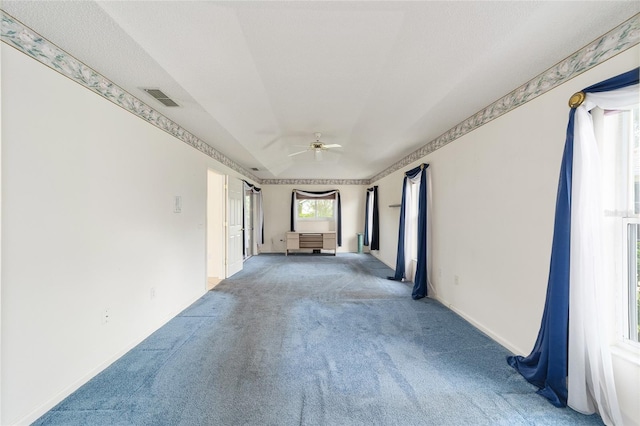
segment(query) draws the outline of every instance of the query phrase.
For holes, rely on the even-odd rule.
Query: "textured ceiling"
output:
[[[346,2],[80,1],[2,1],[2,9],[145,102],[245,168],[258,167],[258,178],[368,179],[639,12],[640,2],[593,1],[497,2]],[[314,140],[313,132],[322,132],[321,142],[342,144],[342,148],[324,153],[322,161],[316,161],[311,151],[289,158]],[[165,108],[141,89],[147,87],[160,88],[182,106],[178,108]]]

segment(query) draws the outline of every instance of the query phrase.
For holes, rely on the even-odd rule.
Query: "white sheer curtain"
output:
[[[638,103],[638,85],[608,92],[588,93],[584,102],[576,110],[574,129],[573,173],[572,186],[570,287],[568,379],[568,405],[575,410],[587,414],[598,412],[606,424],[622,425],[622,421],[615,388],[610,349],[611,339],[607,330],[606,303],[616,284],[605,272],[605,254],[603,250],[605,212],[602,197],[603,189],[601,163],[590,110],[597,107],[607,110],[626,109]]]
[[[405,193],[405,212],[404,245],[404,268],[406,281],[414,281],[415,270],[413,261],[416,255],[417,237],[417,200],[414,191],[414,186],[420,186],[421,171],[413,179],[407,178],[407,184],[404,189]]]
[[[414,264],[417,254],[418,216],[418,197],[423,188],[420,188],[421,184],[422,173],[427,173],[427,222],[426,226],[427,234],[427,269],[428,273],[427,280],[427,284],[429,291],[434,290],[430,277],[431,265],[431,204],[432,200],[431,187],[431,177],[430,168],[425,168],[418,173],[414,178],[408,178],[408,182],[404,189],[405,193],[405,203],[404,254],[405,279],[412,282],[415,278],[416,268]]]
[[[259,246],[264,244],[264,219],[263,200],[263,196],[262,191],[259,191],[256,196],[257,222],[257,226],[254,230],[255,234],[255,240]]]
[[[245,223],[245,230],[249,227],[253,229],[253,233],[252,235],[253,239],[259,246],[264,244],[263,236],[264,222],[263,199],[261,188],[257,188],[256,186],[244,181],[244,186],[245,194],[250,193],[253,199],[255,218],[253,214],[253,223],[249,224]],[[243,203],[243,209],[247,206]],[[245,218],[247,215],[245,211]]]
[[[365,241],[365,245],[370,245],[372,237],[373,231],[373,214],[374,196],[374,192],[367,190],[367,204],[366,208],[367,212],[366,224],[367,228],[366,230],[368,238],[368,241]]]

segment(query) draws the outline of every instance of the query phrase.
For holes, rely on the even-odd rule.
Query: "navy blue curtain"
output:
[[[378,193],[377,195],[378,186],[376,186],[367,189],[365,211],[364,245],[369,246],[371,250],[379,250],[379,222],[378,199]],[[371,235],[369,235],[369,218],[371,215]],[[372,203],[369,202],[373,196]],[[372,206],[370,213],[370,203]]]
[[[342,245],[342,226],[341,205],[341,197],[339,192],[336,193],[336,195],[338,204],[338,208],[337,229],[337,244],[340,248]]]
[[[295,223],[296,207],[295,202],[296,198],[295,194],[295,190],[293,190],[291,196],[291,204],[290,225],[290,230],[291,232],[295,232]]]
[[[405,254],[404,250],[405,246],[405,215],[407,207],[406,204],[406,194],[408,182],[408,178],[405,173],[403,181],[401,202],[399,224],[398,241],[396,261],[395,275],[387,278],[394,280],[400,281],[405,278]]]
[[[557,196],[550,268],[546,298],[540,330],[533,349],[527,357],[511,356],[506,359],[508,363],[539,389],[537,393],[544,396],[554,405],[560,407],[566,406],[567,398],[568,348],[569,306],[571,202],[574,129],[575,108],[570,110],[565,146],[563,155]],[[637,84],[640,68],[633,70],[584,89],[585,93],[605,92]]]
[[[556,209],[550,268],[545,306],[540,330],[532,352],[527,357],[513,356],[507,358],[509,364],[522,374],[528,381],[539,388],[538,393],[544,396],[557,406],[565,406],[567,398],[567,358],[569,306],[569,270],[571,211],[571,185],[573,150],[573,127],[575,111],[573,108],[570,113],[565,146],[561,166],[560,178],[556,204]]]
[[[305,192],[312,194],[321,195],[328,195],[335,191],[336,198],[337,202],[337,228],[336,232],[337,236],[337,246],[342,247],[342,226],[341,203],[341,198],[339,190],[321,191],[300,191]],[[295,200],[296,200],[296,190],[294,189],[291,196],[291,204],[290,227],[290,231],[295,232],[294,218],[297,213],[296,210]]]
[[[395,275],[390,279],[401,280],[406,277],[405,264],[405,242],[404,238],[405,230],[405,217],[407,209],[406,202],[406,193],[410,184],[409,180],[414,178],[422,171],[420,179],[418,206],[417,253],[417,260],[416,273],[414,279],[414,286],[412,292],[412,298],[415,300],[423,298],[427,296],[427,285],[428,279],[427,260],[427,174],[425,170],[430,165],[426,164],[421,165],[406,172],[405,177],[403,181],[398,240],[398,246]]]
[[[379,219],[378,196],[378,186],[373,186],[373,201],[372,224],[372,233],[370,245],[370,250],[379,250]]]

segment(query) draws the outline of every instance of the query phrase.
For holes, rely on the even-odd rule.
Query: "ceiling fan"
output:
[[[317,131],[314,135],[316,139],[315,142],[310,143],[307,149],[293,153],[288,155],[291,157],[304,153],[308,151],[314,151],[314,156],[317,161],[322,160],[322,152],[329,149],[334,148],[339,148],[343,147],[339,144],[325,144],[320,141],[321,133]]]

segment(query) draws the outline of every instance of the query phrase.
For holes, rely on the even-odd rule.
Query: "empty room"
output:
[[[640,3],[636,1],[49,1],[1,0],[0,63],[0,425],[640,425]]]

